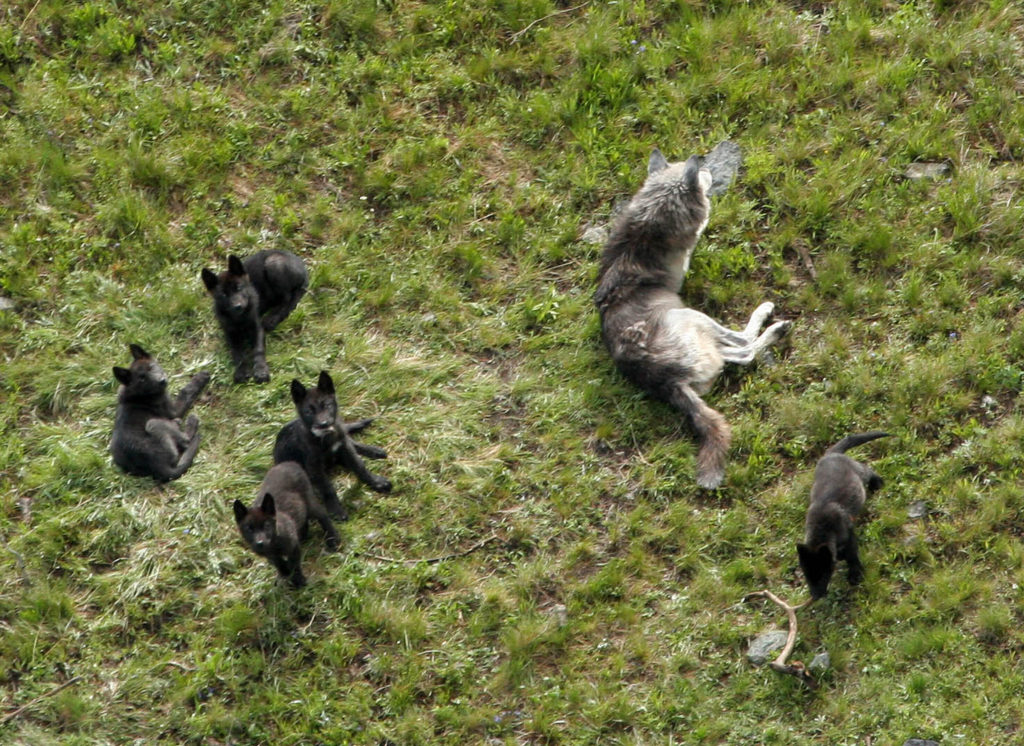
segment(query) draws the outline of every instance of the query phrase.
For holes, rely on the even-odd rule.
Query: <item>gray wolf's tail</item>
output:
[[[723,416],[705,403],[688,384],[677,382],[672,387],[669,398],[669,403],[689,417],[693,427],[702,442],[697,456],[697,484],[704,489],[715,489],[721,485],[724,475],[727,451],[731,440],[731,431]]]
[[[826,453],[843,453],[850,448],[880,438],[889,436],[889,433],[881,431],[872,431],[867,433],[851,435],[838,442],[827,450]]]

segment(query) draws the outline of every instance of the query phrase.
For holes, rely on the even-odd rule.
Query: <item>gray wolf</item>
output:
[[[293,253],[277,250],[257,252],[243,261],[233,255],[229,257],[227,271],[218,274],[207,268],[202,269],[201,277],[214,302],[214,311],[227,340],[235,366],[234,381],[239,383],[252,378],[259,383],[269,381],[269,371],[265,356],[265,333],[271,331],[292,312],[308,288],[308,273],[302,260]],[[245,352],[252,350],[252,362]]]
[[[199,447],[199,420],[194,414],[189,416],[182,429],[180,420],[189,410],[210,379],[210,373],[203,371],[195,375],[173,401],[167,394],[167,375],[154,358],[137,344],[130,344],[133,361],[129,369],[113,366],[113,375],[119,383],[118,404],[110,447],[113,462],[129,474],[152,477],[164,483],[182,476],[192,463]]]
[[[848,579],[851,585],[859,584],[863,578],[863,567],[859,558],[854,523],[862,510],[867,496],[883,484],[882,478],[871,468],[845,455],[845,451],[855,446],[890,435],[879,430],[862,434],[850,435],[829,448],[817,464],[806,517],[804,542],[797,544],[799,562],[813,599],[824,597],[838,560],[845,559],[848,565]]]
[[[340,545],[339,535],[301,465],[290,460],[273,466],[265,476],[253,506],[248,508],[238,499],[233,504],[236,523],[245,543],[258,555],[267,558],[283,578],[287,578],[295,588],[302,587],[307,583],[301,568],[301,542],[307,537],[309,518],[316,520],[325,531],[327,548],[335,552]]]
[[[731,432],[723,416],[700,399],[709,389],[727,362],[748,366],[763,349],[779,341],[790,329],[791,321],[778,321],[759,334],[775,307],[769,301],[758,306],[744,329],[737,331],[724,327],[706,315],[686,306],[678,293],[697,241],[708,222],[710,211],[708,193],[714,185],[713,171],[701,167],[701,159],[696,155],[681,163],[669,163],[656,148],[650,157],[647,180],[617,218],[603,252],[594,299],[601,317],[603,341],[621,373],[653,397],[669,403],[687,416],[701,442],[697,459],[697,483],[704,489],[715,489],[722,483]],[[721,157],[715,170],[728,171]]]
[[[347,518],[347,511],[340,501],[330,478],[330,471],[337,465],[352,472],[373,490],[384,493],[390,492],[392,485],[388,479],[371,473],[362,458],[383,459],[388,456],[383,449],[354,441],[350,434],[364,430],[374,420],[365,419],[352,423],[340,421],[333,381],[327,371],[321,371],[316,386],[308,390],[297,378],[291,382],[291,392],[299,417],[285,425],[278,433],[273,452],[274,462],[296,461],[304,468],[312,484],[319,492],[328,511],[343,520]]]

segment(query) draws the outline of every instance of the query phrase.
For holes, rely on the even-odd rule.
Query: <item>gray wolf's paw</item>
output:
[[[184,429],[187,436],[190,440],[196,436],[199,426],[199,419],[195,414],[191,414],[186,420]]]
[[[204,388],[208,384],[211,379],[211,375],[208,371],[204,370],[196,374],[192,379],[201,387],[199,388]]]
[[[392,489],[392,485],[389,479],[381,477],[376,477],[368,485],[374,490],[381,493],[390,493]]]

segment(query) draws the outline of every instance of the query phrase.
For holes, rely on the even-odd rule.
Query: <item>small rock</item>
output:
[[[608,236],[608,231],[604,226],[591,224],[588,223],[584,228],[581,238],[582,241],[589,244],[604,244]]]
[[[558,627],[565,627],[568,623],[568,615],[566,606],[562,604],[557,604],[550,609],[549,613],[551,617],[555,622]]]
[[[920,519],[926,517],[929,511],[927,503],[923,501],[914,501],[908,508],[908,516],[912,519]]]
[[[15,303],[9,298],[4,296],[0,296],[0,311],[7,310],[15,310]]]
[[[770,656],[784,648],[789,634],[781,630],[769,630],[758,636],[750,645],[747,652],[747,658],[754,666],[760,666],[767,662]]]
[[[909,165],[904,174],[906,178],[917,180],[931,179],[930,180],[943,178],[949,174],[951,170],[950,164],[943,162],[939,163],[920,162]]]
[[[813,673],[822,673],[826,671],[830,668],[830,656],[828,652],[823,652],[816,655],[807,667]]]
[[[998,402],[995,398],[990,395],[985,395],[981,401],[981,406],[986,410],[990,411],[998,407]]]
[[[904,742],[903,746],[939,746],[938,742],[932,740],[912,738]]]

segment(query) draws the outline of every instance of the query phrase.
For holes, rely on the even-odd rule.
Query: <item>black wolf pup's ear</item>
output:
[[[248,510],[242,501],[236,499],[233,504],[233,508],[237,524],[240,523],[248,516]]]
[[[114,366],[113,369],[113,373],[116,380],[125,385],[129,385],[131,378],[131,371],[122,367]]]
[[[246,274],[244,266],[239,258],[235,255],[230,255],[228,261],[228,269],[231,274],[237,276],[242,276]]]
[[[649,157],[648,170],[648,176],[655,174],[669,167],[669,163],[668,162],[659,149],[655,148]]]
[[[276,513],[276,509],[274,497],[269,493],[265,493],[261,506],[261,510],[266,516],[273,517]]]
[[[291,383],[291,395],[294,403],[298,405],[306,399],[307,391],[303,384],[297,379],[293,379]]]
[[[151,357],[140,345],[132,343],[129,347],[134,360],[137,360]]]
[[[204,268],[201,273],[202,279],[208,291],[213,292],[218,285],[218,276],[211,270],[207,268]]]
[[[321,371],[319,377],[317,387],[321,392],[331,395],[335,393],[333,381],[327,371]]]

